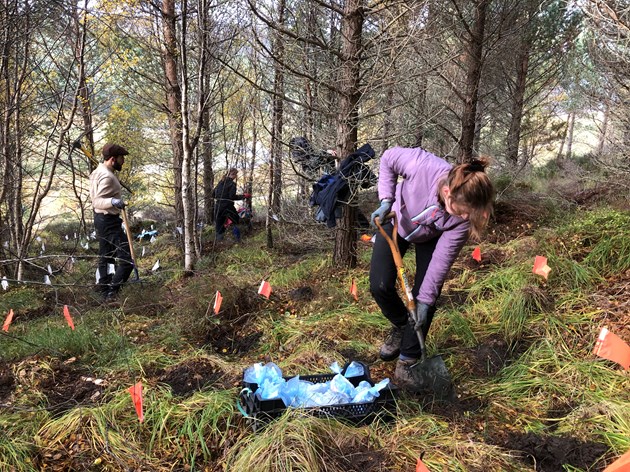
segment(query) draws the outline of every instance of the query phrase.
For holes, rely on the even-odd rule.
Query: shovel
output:
[[[133,267],[135,276],[134,282],[140,281],[138,270],[137,268],[135,255],[132,238],[128,221],[126,210],[124,207],[121,211],[123,221],[128,240]]]
[[[420,344],[421,356],[418,362],[411,366],[411,374],[418,387],[418,391],[432,391],[437,398],[451,401],[455,399],[454,387],[449,373],[440,354],[427,359],[425,339],[422,329],[422,321],[417,319],[415,301],[412,294],[411,287],[408,281],[397,241],[398,220],[395,212],[391,212],[385,217],[393,220],[393,237],[390,237],[382,227],[378,218],[375,219],[375,223],[380,233],[389,244],[397,270],[397,276],[402,290],[405,296],[405,302],[409,317],[412,322]]]

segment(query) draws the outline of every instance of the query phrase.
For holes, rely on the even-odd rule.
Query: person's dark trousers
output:
[[[99,278],[98,286],[100,286],[103,292],[112,292],[117,293],[121,287],[128,279],[133,269],[133,265],[128,240],[122,228],[122,219],[116,215],[94,213],[94,220],[97,237],[99,241],[99,262],[98,266]],[[116,269],[114,275],[108,274],[108,264],[115,264]]]
[[[225,232],[225,224],[228,218],[232,221],[235,225],[239,223],[239,217],[234,205],[222,206],[217,205],[216,215],[215,220],[215,228],[216,236],[220,236],[222,238]]]
[[[410,358],[419,358],[421,353],[419,342],[412,324],[409,320],[408,311],[396,288],[397,270],[389,245],[383,236],[378,231],[373,248],[370,269],[370,292],[385,317],[394,325],[400,327],[405,326],[400,352],[402,356],[406,356]],[[423,243],[414,243],[416,256],[416,271],[412,293],[415,300],[427,270],[439,237]],[[411,244],[397,234],[397,240],[401,256],[405,255]],[[426,337],[436,309],[433,305],[429,311],[427,321],[423,332]],[[393,230],[393,225],[389,223],[382,227],[390,237]]]

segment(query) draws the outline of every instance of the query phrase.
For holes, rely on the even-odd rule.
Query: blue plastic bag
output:
[[[344,376],[347,378],[362,376],[365,374],[364,366],[356,361],[352,361],[348,366],[345,371]]]
[[[300,380],[299,375],[286,381],[281,391],[280,396],[287,407],[302,407],[308,397],[308,389],[313,383],[311,382]]]
[[[256,391],[257,395],[263,400],[276,399],[281,397],[281,393],[283,389],[286,382],[284,378],[274,379],[267,378],[263,379],[262,383]]]
[[[264,365],[261,362],[247,368],[244,373],[244,381],[248,383],[254,383],[261,385],[265,379],[272,381],[275,380],[282,379],[282,371],[275,363],[271,362]]]
[[[351,399],[353,403],[362,403],[373,402],[375,398],[381,394],[379,392],[389,384],[389,379],[385,379],[372,386],[369,385],[369,382],[362,381],[357,387],[355,396]]]
[[[258,385],[258,389],[254,392],[260,400],[281,399],[286,407],[302,408],[352,403],[362,403],[371,402],[379,396],[379,392],[389,384],[388,378],[372,386],[368,381],[362,380],[356,388],[348,379],[354,377],[365,375],[364,366],[360,363],[353,361],[347,367],[343,376],[342,371],[337,362],[333,362],[329,368],[336,374],[329,382],[314,383],[302,380],[297,376],[287,380],[283,379],[281,369],[274,363],[270,362],[264,365],[260,363],[255,364],[246,369],[244,373],[244,381]]]

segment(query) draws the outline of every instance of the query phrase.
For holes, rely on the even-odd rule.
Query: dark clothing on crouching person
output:
[[[215,226],[217,239],[222,239],[224,235],[226,222],[229,218],[235,226],[239,221],[239,216],[235,206],[235,200],[243,200],[244,196],[236,193],[236,184],[232,178],[228,177],[219,182],[214,191],[214,198],[216,199],[215,208]]]
[[[390,200],[391,210],[396,213],[398,220],[398,230],[397,239],[402,258],[412,244],[416,253],[416,271],[412,294],[416,304],[428,305],[427,321],[423,330],[426,337],[443,284],[452,265],[468,238],[470,224],[468,220],[448,213],[439,198],[439,184],[448,174],[452,167],[449,163],[420,148],[395,148],[385,151],[381,157],[378,189],[380,202]],[[397,271],[391,249],[379,231],[375,238],[370,271],[370,291],[383,314],[397,328],[405,328],[399,352],[402,358],[419,359],[421,350],[413,324],[409,322],[408,309],[396,291],[396,277]],[[390,223],[382,226],[391,237],[394,226]]]
[[[408,323],[408,309],[396,291],[397,270],[389,244],[378,231],[373,247],[369,278],[370,282],[370,290],[374,299],[386,318],[396,327],[405,327],[400,350],[408,356],[414,358],[420,358],[421,352],[416,333],[411,323]],[[439,238],[437,237],[421,243],[411,243],[397,234],[397,240],[400,253],[402,258],[411,246],[414,246],[416,261],[416,269],[412,292],[414,299],[418,296],[418,293],[426,274]],[[425,339],[429,330],[436,308],[433,304],[429,310],[426,322],[423,328]],[[383,225],[383,229],[392,238],[393,226],[391,222]],[[442,287],[441,283],[437,293],[438,297]]]

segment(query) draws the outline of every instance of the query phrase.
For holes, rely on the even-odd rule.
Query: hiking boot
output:
[[[95,292],[103,295],[104,297],[111,289],[112,276],[113,275],[109,274],[105,277],[100,277],[97,283],[94,288]]]
[[[105,296],[110,289],[110,285],[108,284],[103,284],[99,283],[94,286],[94,292],[102,295]]]
[[[104,297],[102,305],[110,306],[114,307],[115,306],[119,306],[119,302],[118,293],[115,291],[108,291]]]
[[[409,359],[403,360],[399,359],[397,362],[394,376],[398,387],[411,392],[420,392],[425,390],[426,386],[422,385],[421,381],[414,376],[413,366],[418,363],[417,359]]]
[[[396,326],[392,326],[391,330],[380,349],[379,355],[382,360],[387,361],[391,361],[395,359],[399,356],[402,339],[405,328],[405,326],[400,327]]]

